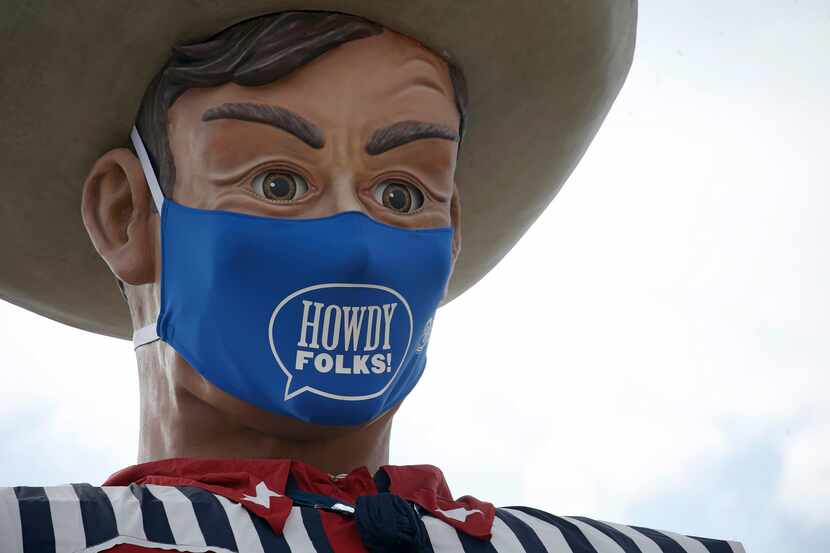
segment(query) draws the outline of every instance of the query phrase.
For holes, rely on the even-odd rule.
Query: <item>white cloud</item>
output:
[[[803,427],[795,431],[784,452],[783,473],[779,488],[780,497],[789,512],[817,526],[830,527],[830,416],[826,411],[822,417],[805,423]]]
[[[0,329],[8,344],[3,353],[3,373],[6,384],[0,387],[0,456],[4,461],[0,474],[0,485],[39,485],[83,481],[98,483],[112,472],[136,461],[138,433],[138,385],[134,358],[128,342],[98,336],[53,322],[0,301]]]

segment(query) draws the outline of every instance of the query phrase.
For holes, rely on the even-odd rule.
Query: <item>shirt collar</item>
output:
[[[290,477],[302,491],[330,497],[353,504],[359,496],[388,492],[399,496],[466,534],[481,538],[489,538],[495,512],[493,505],[470,496],[453,499],[441,469],[431,465],[382,466],[373,477],[366,467],[359,467],[344,475],[332,475],[301,461],[286,459],[173,458],[134,465],[114,473],[104,482],[104,486],[152,485],[193,486],[218,494],[241,504],[249,510],[267,520],[275,532],[281,533],[292,506],[292,500],[286,496],[286,487]]]

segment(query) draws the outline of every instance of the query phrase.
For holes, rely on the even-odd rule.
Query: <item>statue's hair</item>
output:
[[[346,42],[383,33],[381,25],[356,16],[334,12],[308,11],[289,11],[256,17],[231,26],[204,41],[174,47],[171,56],[149,85],[142,100],[136,123],[157,173],[164,194],[170,197],[175,182],[176,172],[167,132],[168,111],[178,97],[189,88],[218,86],[230,82],[245,86],[256,86],[274,82],[326,52]],[[447,62],[460,120],[459,137],[463,136],[467,99],[466,83],[462,72],[447,54],[438,54]]]

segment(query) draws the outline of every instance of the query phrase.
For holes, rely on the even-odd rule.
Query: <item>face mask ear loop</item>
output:
[[[130,136],[135,149],[140,161],[144,174],[159,214],[161,215],[164,200],[164,196],[157,179],[144,144],[136,128],[137,127],[133,127]]]
[[[164,202],[164,197],[143,142],[135,126],[133,126],[130,136],[140,162],[153,199],[158,211],[159,215],[161,215]],[[157,319],[150,324],[134,331],[133,336],[134,349],[153,342],[159,339],[156,328],[157,323]]]

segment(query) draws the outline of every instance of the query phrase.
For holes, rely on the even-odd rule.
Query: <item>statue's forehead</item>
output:
[[[348,42],[331,50],[272,83],[251,87],[228,83],[213,88],[195,88],[187,90],[170,109],[170,121],[197,123],[204,111],[226,102],[249,102],[279,105],[297,112],[321,126],[372,126],[410,118],[457,126],[458,118],[453,89],[446,62],[411,38],[387,30],[380,35]]]

